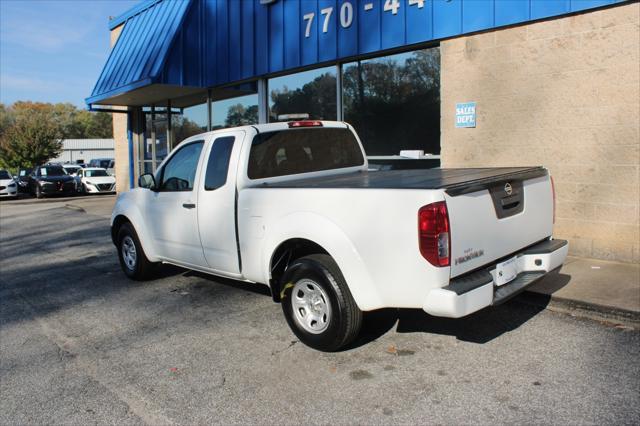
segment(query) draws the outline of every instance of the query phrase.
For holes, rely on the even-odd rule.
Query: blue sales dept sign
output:
[[[476,128],[476,102],[468,102],[466,103],[456,103],[456,128]]]

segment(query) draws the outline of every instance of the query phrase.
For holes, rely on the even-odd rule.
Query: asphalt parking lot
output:
[[[637,424],[640,413],[640,335],[636,330],[576,318],[514,301],[460,320],[435,319],[419,311],[383,311],[366,316],[364,335],[349,349],[339,353],[320,353],[301,345],[287,327],[280,308],[262,288],[168,268],[154,281],[138,283],[127,280],[120,270],[110,239],[108,217],[114,196],[61,199],[0,201],[0,423],[163,424],[229,423],[276,424],[369,424],[396,423],[477,424],[500,423]]]

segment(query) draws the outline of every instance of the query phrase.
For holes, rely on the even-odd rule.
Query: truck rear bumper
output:
[[[504,285],[497,286],[497,264],[492,265],[485,269],[467,274],[452,280],[448,286],[430,291],[423,305],[423,310],[429,314],[436,316],[455,318],[463,317],[491,305],[497,305],[504,302],[519,293],[538,280],[561,267],[567,255],[568,249],[568,244],[566,240],[546,240],[513,255],[513,264],[517,271],[515,278]]]

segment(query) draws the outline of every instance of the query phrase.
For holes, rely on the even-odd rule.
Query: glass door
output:
[[[160,108],[152,107],[142,110],[145,117],[144,123],[145,124],[143,142],[139,144],[139,171],[140,175],[146,173],[154,173],[162,162],[167,156],[172,149],[171,133],[168,129],[168,116],[166,108]]]

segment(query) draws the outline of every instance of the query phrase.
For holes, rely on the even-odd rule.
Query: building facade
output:
[[[92,159],[103,158],[115,159],[115,143],[114,139],[64,139],[62,142],[62,151],[58,157],[50,160],[52,162],[80,164],[88,164]],[[125,156],[122,160],[126,162],[128,160]]]
[[[556,236],[570,240],[572,254],[632,262],[640,262],[640,9],[637,1],[585,0],[149,0],[110,22],[113,49],[87,103],[93,109],[113,109],[117,180],[120,192],[134,186],[140,173],[153,172],[175,144],[191,134],[220,127],[285,119],[292,114],[306,114],[313,118],[345,120],[352,123],[361,136],[368,156],[392,155],[409,148],[441,156],[442,167],[546,165],[554,176],[558,198]]]

